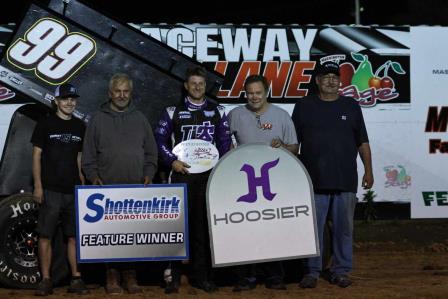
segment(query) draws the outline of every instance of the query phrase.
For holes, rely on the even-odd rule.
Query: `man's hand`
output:
[[[149,177],[150,176],[145,176],[143,182],[143,183],[145,186],[152,183],[152,182]]]
[[[172,164],[172,168],[174,172],[185,174],[189,174],[188,168],[191,166],[186,163],[178,160],[175,160]]]
[[[366,172],[363,177],[362,182],[362,186],[364,189],[368,189],[372,188],[374,181],[373,173],[371,172]]]
[[[284,144],[280,138],[273,138],[271,142],[271,147],[275,148],[279,148],[282,147],[291,152],[293,155],[297,155],[299,148],[298,144]]]
[[[271,147],[278,148],[284,146],[284,145],[280,138],[276,138],[272,139],[271,143]]]
[[[37,187],[39,188],[34,188],[33,194],[33,198],[36,203],[41,204],[43,203],[43,191],[42,187]]]
[[[97,176],[97,177],[94,178],[92,182],[92,185],[103,185],[103,183],[101,179]]]
[[[86,184],[86,180],[83,174],[82,174],[80,171],[79,176],[81,183],[81,185],[85,185]]]

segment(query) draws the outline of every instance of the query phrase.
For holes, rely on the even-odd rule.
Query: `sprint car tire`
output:
[[[36,288],[41,279],[38,260],[37,244],[38,236],[35,230],[37,222],[38,205],[34,202],[31,194],[26,193],[12,195],[3,199],[0,203],[0,283],[5,286],[14,288],[31,289]],[[66,246],[63,241],[62,231],[59,228],[58,232],[52,242],[53,255],[51,272],[53,283],[58,285],[69,273],[69,268],[67,264],[66,251]]]

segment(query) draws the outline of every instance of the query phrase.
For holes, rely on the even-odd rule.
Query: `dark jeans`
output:
[[[357,202],[355,193],[349,192],[340,192],[327,194],[317,193],[314,194],[315,206],[320,249],[321,253],[325,251],[323,241],[324,228],[328,214],[331,214],[332,222],[332,227],[333,263],[330,270],[337,274],[347,274],[351,272],[352,268],[353,251],[352,247],[353,243],[353,221],[355,206]],[[318,278],[322,269],[322,256],[306,259],[308,275]]]
[[[191,272],[191,278],[193,282],[209,281],[214,279],[211,266],[211,257],[206,204],[206,190],[207,182],[210,172],[204,172],[206,173],[185,175],[173,173],[171,179],[171,183],[186,183],[188,187],[188,213],[190,258]],[[178,274],[179,262],[171,262],[174,277]]]

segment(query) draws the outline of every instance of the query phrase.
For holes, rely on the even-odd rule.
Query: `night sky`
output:
[[[142,23],[233,23],[238,24],[242,23],[291,24],[355,24],[354,0],[291,0],[287,1],[279,0],[273,0],[271,5],[261,5],[262,1],[227,0],[215,1],[185,1],[181,4],[173,5],[180,0],[163,0],[156,4],[156,0],[127,0],[123,1],[111,0],[83,0],[97,9],[125,22]],[[363,9],[361,13],[361,24],[366,25],[374,24],[387,25],[448,25],[448,0],[359,0]],[[26,8],[29,1],[25,0],[2,0],[0,15],[0,23],[16,23],[20,21],[21,15]],[[44,0],[37,0],[37,2],[47,2]]]

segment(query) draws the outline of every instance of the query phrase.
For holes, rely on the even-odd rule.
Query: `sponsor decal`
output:
[[[54,100],[54,96],[52,94],[46,93],[44,99],[48,101],[53,101]]]
[[[259,210],[250,210],[244,213],[238,211],[229,213],[225,213],[221,215],[213,214],[213,223],[216,227],[219,224],[238,224],[247,221],[247,222],[266,221],[277,219],[283,219],[299,217],[300,213],[306,216],[310,216],[310,207],[307,205],[298,205],[296,206],[286,206],[275,208],[271,208]],[[242,202],[251,204],[256,202],[258,198],[257,193],[257,187],[261,187],[264,198],[269,201],[273,201],[277,194],[271,192],[269,170],[277,166],[281,158],[276,158],[278,159],[263,164],[259,171],[262,174],[256,178],[254,166],[246,163],[242,166],[240,170],[246,173],[247,179],[248,193],[239,197],[235,202]]]
[[[340,80],[341,84],[340,94],[342,95],[351,97],[357,100],[362,107],[373,107],[379,102],[387,102],[400,96],[394,80],[391,76],[392,73],[400,75],[406,74],[401,64],[391,60],[385,62],[374,71],[368,56],[363,54],[351,52],[352,59],[358,64],[356,68],[351,62],[345,62],[340,65]]]
[[[8,79],[12,82],[17,85],[23,85],[23,81],[18,78],[13,76],[9,76]]]
[[[276,194],[271,193],[270,186],[269,173],[269,169],[275,167],[279,162],[279,158],[277,159],[263,164],[260,170],[261,174],[259,178],[255,176],[255,171],[254,167],[249,164],[245,164],[241,167],[240,171],[244,171],[247,175],[248,189],[249,190],[248,194],[242,196],[237,199],[238,202],[242,201],[251,203],[257,201],[257,187],[261,187],[263,191],[263,195],[267,200],[272,201]]]
[[[433,75],[448,75],[448,69],[433,69],[432,72]]]
[[[7,100],[11,98],[15,97],[16,94],[9,89],[5,87],[0,85],[0,102],[3,101]]]
[[[201,125],[185,125],[181,126],[182,137],[182,141],[184,141],[192,139],[199,139],[211,142],[213,141],[213,135],[215,131],[215,126],[210,123],[212,122],[208,121],[204,121]]]
[[[9,63],[22,70],[34,72],[37,77],[48,84],[54,85],[58,85],[67,81],[95,55],[97,49],[95,40],[86,34],[79,32],[70,32],[64,23],[54,18],[43,18],[38,20],[25,32],[24,36],[15,40],[6,52],[6,56]]]
[[[374,48],[362,47],[358,52],[347,50],[352,46],[340,46],[337,38],[330,38],[334,29],[326,26],[318,27],[281,26],[273,27],[266,26],[200,25],[183,26],[179,25],[144,25],[140,28],[143,32],[177,50],[204,63],[226,77],[217,94],[221,103],[242,103],[244,96],[244,81],[250,75],[259,74],[265,76],[269,84],[268,99],[273,103],[294,103],[297,99],[308,95],[312,84],[312,73],[317,62],[336,61],[347,63],[343,67],[343,71],[351,71],[354,82],[350,82],[344,87],[347,94],[357,99],[363,107],[372,107],[379,103],[410,103],[409,88],[409,75],[401,77],[409,67],[409,55],[404,55],[410,52],[409,48],[390,36],[381,35],[383,40],[391,46],[380,50]],[[365,46],[378,29],[372,28],[358,28],[354,27],[337,33],[342,39]],[[342,52],[337,54],[322,57],[330,48],[332,53]],[[385,55],[381,53],[400,53],[400,55],[389,54]],[[397,29],[386,29],[391,32]],[[369,57],[363,53],[369,53]]]
[[[20,283],[27,284],[32,283],[32,284],[36,283],[40,281],[41,275],[38,271],[33,274],[26,275],[21,273],[9,266],[8,262],[2,259],[0,259],[0,272],[6,277],[11,279],[15,281],[19,281]]]
[[[424,203],[425,206],[448,206],[448,191],[424,191],[423,193],[422,191],[422,196]]]
[[[215,111],[213,110],[210,111],[204,110],[204,115],[207,117],[213,117],[215,115]]]
[[[188,111],[180,111],[179,114],[179,118],[182,119],[190,119],[192,117],[190,112]]]
[[[184,242],[184,233],[180,232],[159,232],[155,233],[135,233],[113,234],[83,234],[81,237],[81,246],[107,246],[130,245],[137,245],[160,244],[180,244]]]
[[[448,106],[442,106],[439,111],[438,107],[434,106],[430,106],[428,109],[427,120],[426,119],[425,132],[428,133],[446,133],[448,125]],[[429,153],[431,154],[444,153],[448,153],[448,141],[444,141],[438,138],[429,139]]]
[[[89,223],[94,223],[100,221],[147,220],[151,219],[166,220],[177,219],[180,215],[180,200],[173,196],[172,198],[160,197],[154,197],[151,199],[140,200],[132,199],[115,199],[105,198],[105,195],[100,193],[94,193],[89,196],[86,201],[86,207],[90,211],[83,216],[83,220]]]
[[[401,165],[398,165],[394,166],[386,166],[382,168],[385,172],[385,177],[386,179],[385,184],[385,188],[396,187],[398,187],[402,189],[407,189],[410,185],[411,187],[411,176],[408,175],[405,168]]]

